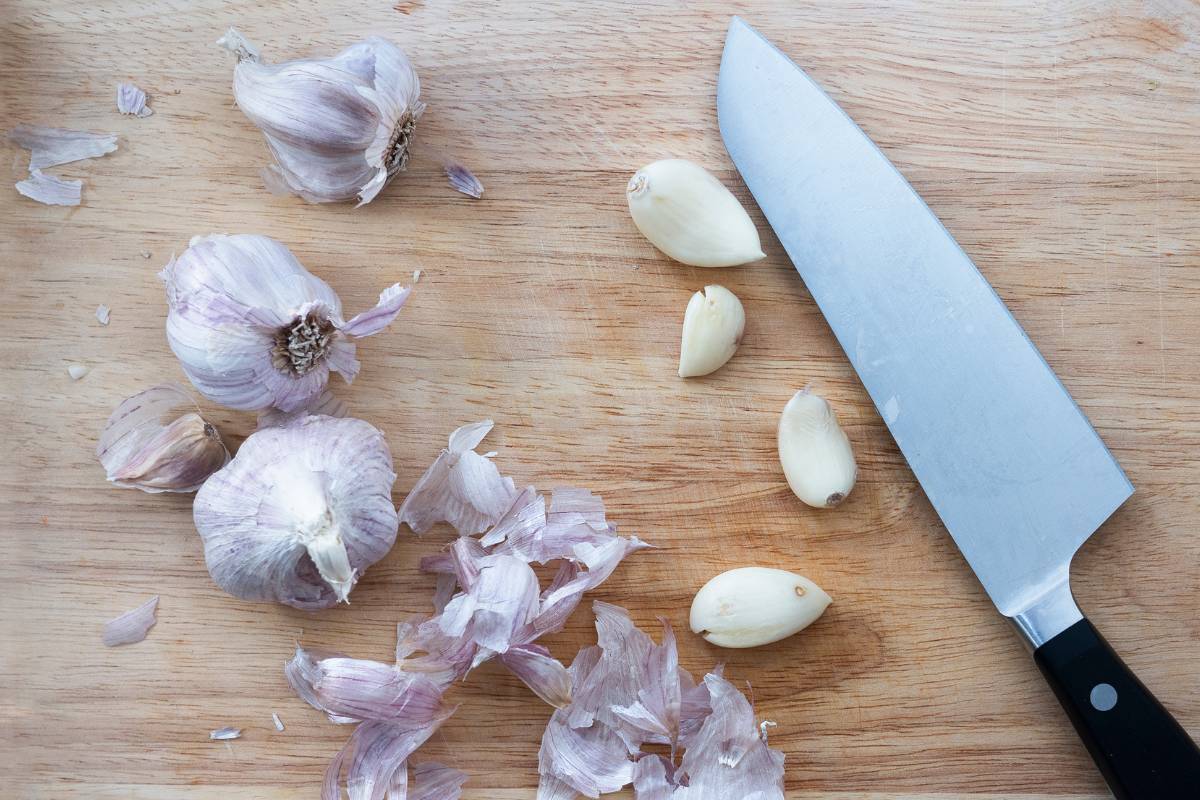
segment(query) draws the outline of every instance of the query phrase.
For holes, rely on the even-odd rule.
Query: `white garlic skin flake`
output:
[[[704,290],[693,295],[685,311],[678,373],[680,377],[694,377],[710,374],[725,364],[734,354],[744,334],[745,316],[742,304],[732,292],[718,285],[708,285]]]
[[[780,569],[757,567],[743,567],[724,572],[711,579],[696,593],[691,607],[689,623],[692,630],[714,645],[729,648],[751,648],[782,640],[806,628],[822,615],[831,602],[830,596],[808,578]]]
[[[653,245],[677,262],[699,267],[725,267],[739,265],[765,257],[755,225],[736,197],[714,176],[695,163],[681,159],[665,159],[645,166],[632,177],[627,188],[627,200],[634,223]]]
[[[390,452],[381,432],[361,419],[310,416],[287,425],[260,429],[245,440],[232,461],[203,484],[194,503],[194,521],[204,544],[206,564],[215,582],[228,593],[250,601],[275,601],[306,610],[326,608],[346,599],[362,572],[389,552],[398,530],[398,518],[390,496],[395,477]]]
[[[857,469],[851,445],[827,401],[818,395],[802,389],[787,403],[781,416],[778,429],[778,449],[780,461],[789,486],[797,497],[811,507],[832,508],[845,500],[855,484]]]

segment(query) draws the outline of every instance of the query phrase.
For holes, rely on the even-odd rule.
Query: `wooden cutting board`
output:
[[[354,387],[335,386],[357,414],[385,430],[395,456],[398,502],[458,424],[492,416],[499,465],[523,483],[588,486],[604,496],[621,527],[659,546],[630,558],[594,597],[626,606],[647,630],[664,614],[681,632],[682,663],[698,673],[723,660],[732,679],[752,685],[759,715],[778,721],[771,743],[786,752],[788,797],[848,800],[1103,798],[1106,789],[1021,646],[964,566],[818,311],[756,209],[768,259],[744,268],[706,271],[668,262],[639,235],[625,213],[624,183],[640,164],[671,155],[704,163],[753,206],[723,150],[713,112],[718,60],[730,12],[742,14],[804,65],[885,150],[975,259],[1120,459],[1139,491],[1079,555],[1073,580],[1081,605],[1194,736],[1200,736],[1200,537],[1200,236],[1200,93],[1197,82],[1200,17],[1187,2],[791,2],[617,3],[283,2],[10,0],[0,23],[0,104],[6,120],[119,133],[117,153],[52,171],[87,181],[82,208],[47,208],[0,190],[0,428],[3,432],[0,737],[9,797],[204,800],[316,797],[324,766],[348,736],[291,696],[279,669],[297,641],[382,660],[391,652],[396,621],[427,608],[433,584],[415,565],[448,540],[445,530],[419,539],[407,532],[355,590],[353,604],[315,614],[233,600],[209,581],[187,498],[108,488],[92,453],[98,432],[118,400],[152,383],[183,378],[162,334],[166,306],[155,272],[196,233],[257,232],[280,238],[355,311],[372,304],[379,289],[419,268],[423,276],[397,324],[359,347],[364,369]],[[371,32],[391,37],[413,56],[428,104],[411,169],[368,208],[318,207],[266,194],[257,175],[267,150],[230,98],[231,60],[212,43],[235,23],[273,59],[329,53]],[[537,779],[536,748],[550,711],[502,669],[487,664],[452,692],[462,709],[420,753],[469,771],[468,798],[532,798]],[[830,612],[798,638],[755,650],[719,652],[685,629],[693,591],[719,570],[750,564],[786,567],[812,577],[836,598]],[[830,512],[806,509],[788,491],[775,458],[775,423],[787,397],[808,383],[831,398],[857,450],[862,479],[846,505]],[[675,377],[680,320],[690,292],[716,281],[740,295],[748,315],[746,339],[734,361],[709,379]],[[159,623],[143,644],[112,650],[100,646],[102,622],[158,593]],[[548,646],[564,661],[595,639],[586,603]],[[487,187],[481,202],[451,192],[439,165],[449,155],[470,166]],[[155,116],[135,120],[115,113],[114,86],[131,79],[149,91]],[[253,429],[252,415],[206,409],[235,444]],[[26,154],[5,144],[10,183],[23,177]],[[242,726],[242,740],[210,743],[209,729]],[[113,308],[107,328],[92,317],[99,302]],[[81,381],[67,377],[72,362],[91,368]]]

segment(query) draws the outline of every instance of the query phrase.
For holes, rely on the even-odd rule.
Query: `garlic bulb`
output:
[[[691,606],[689,623],[692,630],[716,646],[731,648],[748,648],[775,642],[797,633],[819,618],[831,602],[830,596],[808,578],[780,569],[753,567],[745,567],[727,571],[712,578],[697,593]]]
[[[678,373],[681,378],[707,375],[721,367],[734,355],[744,332],[745,316],[742,304],[732,292],[718,285],[709,285],[701,292],[696,292],[690,300],[685,312]]]
[[[147,389],[123,401],[111,415],[101,435],[96,452],[110,482],[122,487],[137,488],[150,493],[197,491],[207,478],[229,462],[229,454],[215,428],[198,415],[199,409],[188,393],[179,385],[167,384]]]
[[[406,168],[415,123],[423,111],[418,77],[403,51],[387,40],[374,36],[349,47],[331,58],[298,60],[275,64],[262,63],[257,49],[232,28],[218,43],[238,55],[233,86],[236,103],[265,136],[276,163],[263,171],[269,189],[277,193],[295,194],[312,203],[358,200],[360,206],[371,201],[396,174]]]
[[[757,230],[753,222],[738,200],[719,180],[697,164],[683,159],[668,159],[652,163],[634,174],[627,187],[627,200],[635,225],[659,250],[677,261],[698,267],[725,267],[738,265],[764,258]]]
[[[284,245],[268,237],[252,235],[194,237],[188,249],[159,273],[168,291],[167,337],[195,389],[209,399],[234,409],[263,410],[273,407],[287,413],[308,408],[322,396],[331,370],[351,383],[360,368],[352,339],[371,335],[384,329],[398,314],[410,291],[396,284],[382,292],[375,307],[344,322],[340,299],[327,283],[308,272]]]
[[[832,507],[842,502],[856,483],[857,469],[850,443],[826,400],[806,389],[799,392],[788,402],[781,416],[778,431],[779,456],[788,484],[799,499],[813,507]]]
[[[345,600],[364,569],[382,558],[392,546],[398,529],[398,518],[390,497],[394,477],[390,452],[381,432],[363,420],[312,416],[286,426],[261,429],[247,438],[232,461],[203,485],[194,502],[194,521],[204,544],[207,567],[220,588],[242,599],[279,602],[302,609],[320,609]]]

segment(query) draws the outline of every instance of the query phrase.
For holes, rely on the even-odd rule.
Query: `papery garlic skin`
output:
[[[691,605],[689,623],[692,630],[714,645],[729,648],[750,648],[772,643],[788,637],[806,628],[822,615],[831,602],[830,596],[808,578],[780,569],[753,567],[744,567],[723,572],[710,580],[697,592]]]
[[[630,212],[637,227],[656,248],[677,261],[698,267],[725,267],[739,265],[765,257],[755,225],[736,197],[714,176],[695,163],[682,159],[666,159],[647,165],[634,174],[627,187],[627,198]]]
[[[831,508],[843,502],[855,484],[857,468],[850,442],[827,401],[806,389],[799,392],[788,402],[781,416],[778,429],[778,453],[788,484],[798,498],[812,507]]]
[[[312,203],[358,200],[358,205],[369,203],[396,174],[406,168],[415,123],[423,111],[418,77],[404,52],[389,41],[373,36],[325,59],[304,59],[275,64],[262,63],[257,49],[232,28],[218,43],[238,55],[233,85],[235,99],[239,107],[262,132],[276,162],[263,173],[272,192],[295,194]]]
[[[166,286],[169,307],[167,339],[192,384],[207,398],[230,408],[262,411],[273,407],[285,413],[308,409],[322,397],[331,370],[351,383],[359,370],[353,339],[381,332],[399,312],[411,290],[396,284],[381,292],[377,306],[347,321],[343,319],[340,299],[327,283],[307,271],[284,245],[268,237],[256,235],[215,235],[194,238],[188,248],[159,274]]]
[[[288,425],[257,430],[243,443],[233,461],[203,484],[194,504],[194,522],[204,543],[206,564],[215,582],[229,593],[246,600],[275,601],[310,611],[345,601],[363,570],[387,554],[395,539],[399,521],[391,501],[391,488],[395,478],[390,452],[381,432],[362,420],[311,416]]]
[[[678,373],[680,377],[693,377],[707,375],[720,368],[734,355],[744,333],[745,315],[742,304],[732,292],[718,285],[708,285],[704,290],[693,295],[685,311]]]
[[[195,492],[208,477],[228,463],[230,456],[215,428],[199,415],[199,409],[186,390],[175,384],[164,384],[140,392],[122,402],[109,418],[98,443],[97,456],[106,471],[108,480],[118,486],[152,492]]]

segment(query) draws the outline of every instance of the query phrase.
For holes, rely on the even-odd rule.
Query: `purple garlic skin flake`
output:
[[[341,301],[329,285],[307,271],[284,245],[268,237],[255,235],[214,235],[194,238],[188,248],[161,271],[168,298],[167,339],[189,379],[202,396],[233,409],[263,411],[273,408],[286,413],[308,410],[323,399],[331,371],[351,383],[360,369],[353,340],[380,332],[396,318],[411,290],[394,283],[380,294],[377,305],[347,321],[343,318]]]
[[[194,522],[204,543],[206,564],[215,582],[230,594],[246,600],[274,601],[305,610],[326,608],[346,599],[364,569],[385,556],[394,542],[399,523],[390,497],[394,478],[391,455],[381,431],[359,419],[310,416],[291,425],[258,430],[245,440],[234,459],[202,486],[194,505]]]
[[[109,647],[113,647],[140,642],[145,639],[149,631],[156,623],[156,616],[159,597],[155,596],[145,603],[136,608],[122,614],[105,625],[103,636],[103,643]]]
[[[477,177],[463,165],[451,162],[444,167],[451,187],[463,194],[476,199],[480,199],[484,191],[484,187]]]

